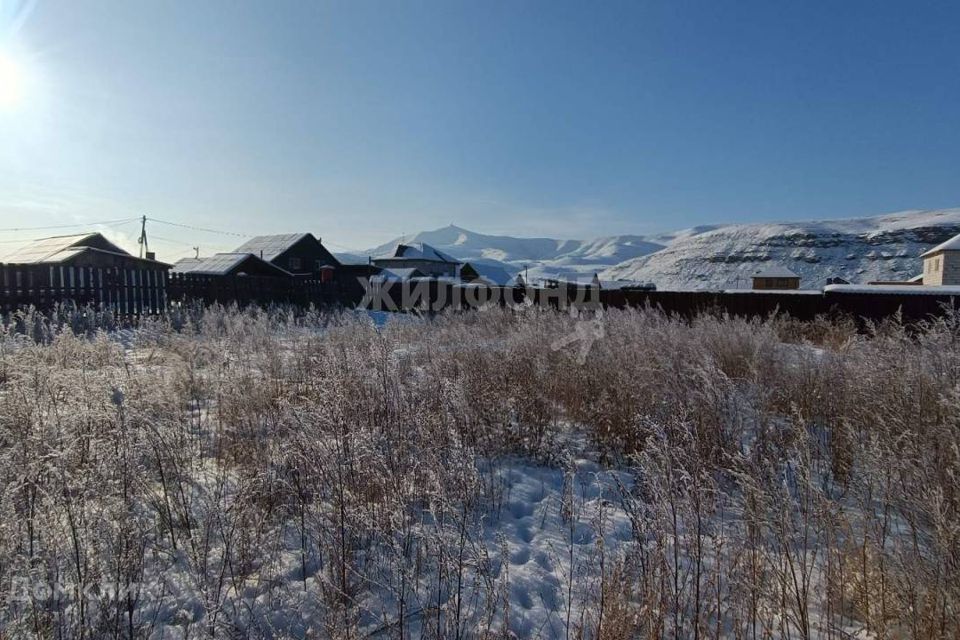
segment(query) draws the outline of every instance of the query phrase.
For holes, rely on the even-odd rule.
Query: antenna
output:
[[[199,259],[199,255],[200,247],[198,246],[193,247],[193,248],[195,252],[195,259]]]
[[[138,244],[140,245],[140,253],[139,257],[143,259],[145,250],[149,253],[147,238],[146,227],[147,218],[144,214],[141,219],[141,234],[138,240]]]

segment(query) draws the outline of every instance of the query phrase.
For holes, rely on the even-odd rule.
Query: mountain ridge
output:
[[[514,274],[526,269],[531,277],[586,278],[598,272],[603,279],[624,279],[652,282],[660,288],[741,288],[749,286],[750,275],[759,268],[778,263],[800,274],[804,287],[819,287],[830,277],[840,277],[852,282],[879,280],[905,280],[921,271],[920,253],[960,232],[960,208],[929,210],[909,210],[879,215],[807,221],[702,225],[659,234],[643,235],[612,235],[584,241],[541,237],[526,238],[479,233],[454,225],[401,237],[362,253],[344,256],[365,263],[367,258],[392,252],[398,242],[424,242],[461,260],[497,265]]]

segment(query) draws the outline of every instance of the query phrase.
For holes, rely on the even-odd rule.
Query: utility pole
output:
[[[138,241],[140,248],[140,258],[144,258],[144,251],[149,251],[148,248],[146,228],[147,217],[143,214],[141,221],[142,224],[141,229],[141,235]]]

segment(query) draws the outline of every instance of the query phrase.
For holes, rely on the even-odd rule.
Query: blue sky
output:
[[[0,109],[0,227],[53,225],[146,215],[244,234],[310,230],[336,246],[367,247],[406,233],[453,223],[482,232],[569,237],[652,232],[707,223],[855,216],[906,209],[960,206],[960,4],[953,2],[731,2],[674,0],[659,2],[396,1],[302,2],[42,0],[0,0],[0,50],[17,65],[20,85],[17,108]],[[153,226],[162,257],[188,253],[193,243],[210,252],[239,244],[234,237]],[[39,234],[1,232],[0,242]],[[135,224],[117,231],[134,235]]]

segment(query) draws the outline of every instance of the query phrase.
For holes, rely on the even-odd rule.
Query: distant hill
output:
[[[664,245],[650,241],[642,236],[611,236],[588,241],[545,238],[523,238],[482,234],[451,225],[442,228],[396,239],[367,251],[359,261],[366,262],[366,255],[378,256],[391,252],[399,242],[424,242],[461,260],[485,263],[500,266],[512,273],[517,273],[527,267],[531,277],[552,276],[575,277],[579,275],[590,275],[625,261],[662,249]]]
[[[803,287],[820,288],[829,277],[840,277],[856,283],[878,280],[904,280],[921,272],[920,253],[960,232],[960,208],[928,211],[907,211],[871,217],[814,221],[753,224],[707,225],[649,236],[622,235],[586,240],[565,240],[549,238],[522,238],[478,233],[453,225],[400,238],[364,252],[338,255],[344,262],[367,262],[367,257],[390,253],[398,242],[424,242],[461,260],[492,264],[515,274],[528,267],[530,277],[588,277],[596,273],[609,280],[624,279],[655,283],[660,288],[747,288],[750,283],[750,275],[760,268],[778,263],[801,275]]]
[[[657,252],[631,259],[604,271],[602,277],[608,279],[631,279],[655,282],[659,288],[748,288],[751,274],[762,267],[774,264],[784,265],[801,276],[801,286],[815,288],[822,286],[828,277],[840,277],[856,283],[878,280],[905,280],[920,273],[922,268],[921,253],[932,246],[960,233],[960,208],[928,211],[908,211],[871,217],[786,223],[726,225],[679,232],[658,237],[666,246]]]

